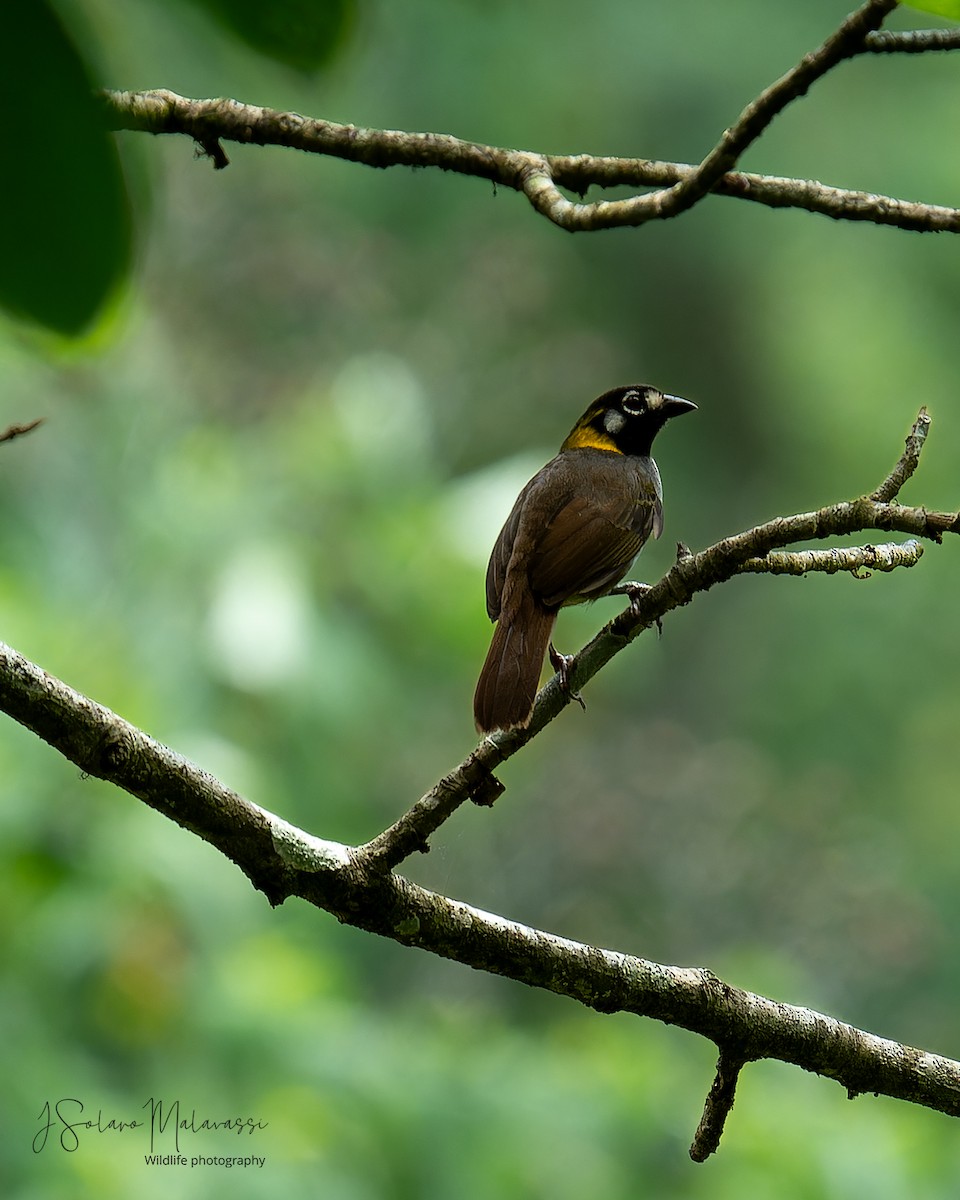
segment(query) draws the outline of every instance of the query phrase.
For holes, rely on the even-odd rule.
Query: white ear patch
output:
[[[603,419],[603,426],[607,433],[611,435],[615,435],[620,432],[626,423],[626,420],[622,413],[615,409],[608,409],[605,413]]]

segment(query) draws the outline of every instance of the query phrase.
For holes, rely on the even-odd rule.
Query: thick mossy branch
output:
[[[338,920],[416,948],[573,999],[600,1012],[629,1012],[695,1032],[724,1048],[720,1076],[694,1145],[699,1157],[714,1148],[733,1095],[731,1073],[736,1064],[763,1058],[778,1059],[838,1081],[850,1094],[874,1092],[920,1104],[951,1115],[960,1115],[960,1063],[874,1036],[812,1010],[781,1003],[730,986],[705,970],[668,966],[570,940],[505,919],[429,891],[396,874],[372,869],[362,853],[343,845],[314,838],[241,797],[113,713],[79,694],[0,642],[0,707],[90,774],[109,780],[222,850],[274,904],[295,895],[333,914]]]

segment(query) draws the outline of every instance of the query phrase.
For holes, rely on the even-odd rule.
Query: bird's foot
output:
[[[578,703],[585,712],[586,705],[579,692],[573,692],[570,687],[569,680],[569,672],[575,657],[571,655],[565,655],[557,651],[551,641],[548,648],[549,661],[559,677],[560,687],[570,698]]]
[[[637,618],[640,614],[640,606],[643,598],[653,587],[641,582],[627,580],[614,588],[612,594],[626,595],[630,602],[631,615]],[[662,636],[662,624],[659,617],[654,620],[658,630],[658,636]]]

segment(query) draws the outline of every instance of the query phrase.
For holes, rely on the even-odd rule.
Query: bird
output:
[[[563,657],[554,653],[551,638],[559,608],[606,596],[624,577],[648,538],[659,538],[663,528],[662,481],[651,451],[655,436],[670,419],[698,409],[695,403],[643,383],[612,388],[593,401],[576,423],[557,454],[522,489],[494,545],[486,572],[486,609],[496,628],[473,696],[475,725],[481,735],[529,725],[545,653],[549,644],[552,661],[562,663]]]

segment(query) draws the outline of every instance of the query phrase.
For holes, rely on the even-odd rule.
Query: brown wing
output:
[[[591,599],[602,595],[622,579],[657,523],[659,504],[641,503],[632,497],[614,508],[608,501],[577,497],[563,506],[543,532],[530,563],[529,575],[532,591],[549,607],[560,606],[573,599]]]
[[[527,496],[546,468],[543,468],[523,489],[517,499],[494,545],[488,564],[486,576],[486,604],[488,615],[492,622],[499,619],[505,579],[515,543],[521,515]]]
[[[557,607],[574,598],[592,598],[603,594],[622,578],[649,535],[659,536],[662,526],[659,478],[652,460],[629,459],[593,450],[576,450],[563,453],[546,465],[522,490],[497,540],[488,565],[486,581],[487,610],[491,620],[498,620],[509,571],[525,572],[533,593],[548,607]]]

